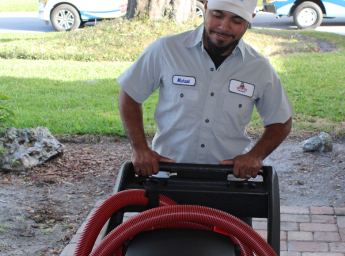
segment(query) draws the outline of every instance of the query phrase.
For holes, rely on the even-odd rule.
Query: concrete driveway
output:
[[[38,17],[38,12],[12,12],[8,13],[0,13],[0,33],[32,33],[51,32],[55,31],[51,24],[47,26],[44,21],[40,20]]]

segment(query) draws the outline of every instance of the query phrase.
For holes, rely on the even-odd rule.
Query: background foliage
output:
[[[117,106],[117,100],[119,89],[117,78],[137,58],[147,45],[159,37],[192,29],[199,25],[198,21],[191,21],[185,24],[176,24],[168,20],[163,20],[153,23],[143,18],[131,21],[125,20],[108,21],[82,30],[66,33],[22,34],[0,34],[0,90],[12,99],[6,105],[18,115],[18,125],[9,119],[6,126],[15,126],[19,128],[28,128],[46,125],[54,134],[101,133],[106,134],[125,135]],[[343,62],[345,55],[345,42],[342,36],[328,33],[266,30],[253,28],[246,33],[245,40],[268,58],[282,80],[295,111],[294,120],[294,129],[316,129],[326,131],[335,131],[340,134],[345,133],[345,91]],[[147,134],[155,133],[154,112],[158,96],[157,91],[144,104],[144,123]],[[334,52],[322,53],[317,40],[327,41],[330,46],[338,46]],[[251,124],[246,128],[253,129],[261,126],[261,120],[255,110]]]

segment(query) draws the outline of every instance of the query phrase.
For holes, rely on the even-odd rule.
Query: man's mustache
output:
[[[235,35],[231,33],[226,33],[214,30],[211,29],[210,32],[211,33],[209,34],[214,33],[225,36],[232,37],[234,39],[235,39]]]

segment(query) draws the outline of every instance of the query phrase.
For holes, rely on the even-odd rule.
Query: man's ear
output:
[[[207,6],[207,2],[209,1],[205,1],[204,4],[204,8],[206,12]]]
[[[257,13],[253,13],[252,16],[252,18],[255,18],[256,14]],[[248,22],[248,26],[246,27],[249,27],[251,23]]]

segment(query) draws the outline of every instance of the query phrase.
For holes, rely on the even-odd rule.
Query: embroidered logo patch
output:
[[[193,77],[186,76],[182,76],[174,75],[173,78],[173,84],[181,85],[194,86],[195,86],[196,82],[196,79]]]
[[[230,92],[238,94],[249,97],[252,97],[254,92],[255,86],[251,84],[236,80],[230,80],[229,86],[229,90]]]

